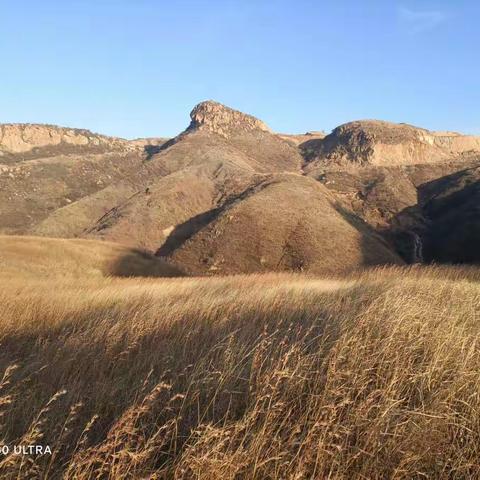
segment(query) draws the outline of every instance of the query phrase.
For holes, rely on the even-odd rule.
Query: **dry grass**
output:
[[[167,264],[158,258],[141,250],[131,248],[115,243],[81,239],[64,239],[23,236],[0,236],[0,280],[8,278],[19,279],[49,279],[56,278],[84,279],[111,276],[119,276],[123,277],[136,276],[165,277],[182,276],[182,272],[177,268]]]
[[[52,456],[9,456],[0,458],[0,478],[137,479],[345,479],[480,478],[480,356],[479,343],[480,271],[472,268],[388,268],[353,275],[347,280],[324,280],[291,275],[244,276],[219,278],[127,279],[86,275],[38,280],[31,265],[31,276],[0,275],[0,373],[0,432],[4,444],[32,443],[52,445]]]

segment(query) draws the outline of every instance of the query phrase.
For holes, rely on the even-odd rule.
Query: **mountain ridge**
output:
[[[447,230],[450,217],[432,217],[418,199],[430,181],[436,190],[443,188],[441,178],[480,164],[480,138],[451,132],[433,132],[416,126],[373,120],[353,121],[335,128],[328,136],[317,130],[299,136],[273,132],[263,121],[209,99],[194,107],[185,130],[172,139],[158,138],[127,140],[95,134],[87,130],[34,124],[7,124],[1,126],[0,155],[0,233],[107,240],[156,253],[193,274],[215,274],[278,270],[332,272],[385,262],[398,263],[424,261],[417,253],[419,241],[425,248],[425,258],[436,260],[432,232]],[[249,193],[260,182],[274,182],[262,192]],[[464,202],[465,213],[458,218],[471,219],[472,202]],[[476,182],[476,170],[472,170],[468,182]],[[239,223],[229,221],[232,212],[240,219]],[[442,226],[427,227],[438,220]],[[450,239],[449,248],[453,252],[456,247]]]

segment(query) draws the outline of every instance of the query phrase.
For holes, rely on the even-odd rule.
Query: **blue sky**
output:
[[[127,137],[174,135],[186,127],[190,110],[199,101],[213,99],[257,116],[278,131],[292,133],[332,128],[349,120],[371,118],[410,123],[433,129],[455,130],[480,134],[480,29],[480,3],[475,0],[427,1],[379,1],[187,0],[169,1],[157,0],[0,0],[0,122],[40,122],[87,128],[102,133]]]

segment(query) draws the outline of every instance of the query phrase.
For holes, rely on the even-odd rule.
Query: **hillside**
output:
[[[109,211],[87,230],[83,232],[83,236],[105,239],[141,247],[154,252],[170,239],[172,232],[178,232],[184,224],[194,225],[197,220],[208,217],[211,211],[217,208],[230,198],[237,196],[254,181],[257,175],[248,168],[240,168],[234,162],[226,160],[191,166],[152,181],[145,190],[137,192],[126,201]],[[64,223],[64,216],[58,216],[40,224],[37,231],[47,232],[46,228],[55,222],[55,228],[60,228]],[[59,214],[70,213],[73,208],[59,212]]]
[[[316,273],[326,273],[343,272],[364,266],[379,264],[402,264],[401,258],[393,253],[388,244],[368,226],[346,208],[324,187],[312,179],[294,174],[282,174],[265,177],[205,219],[203,228],[195,228],[187,238],[176,237],[176,230],[171,235],[172,241],[165,244],[156,254],[168,257],[172,261],[194,274],[226,274],[246,272],[297,271]]]
[[[378,121],[356,121],[340,126],[322,140],[309,143],[308,148],[300,146],[306,160],[304,172],[319,181],[338,196],[352,211],[388,240],[407,263],[439,262],[444,263],[478,263],[476,254],[464,255],[465,248],[471,253],[473,248],[466,245],[475,243],[475,232],[480,224],[480,216],[471,207],[466,215],[452,203],[451,222],[437,219],[425,209],[426,197],[442,196],[442,187],[450,177],[455,178],[467,169],[475,169],[480,163],[480,137],[467,136],[451,132],[434,132],[404,124],[396,124]],[[449,241],[444,240],[447,231],[451,232]],[[459,234],[464,239],[457,241]]]

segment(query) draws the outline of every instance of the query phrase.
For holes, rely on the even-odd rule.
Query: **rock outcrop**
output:
[[[215,133],[227,138],[233,134],[258,130],[272,133],[268,126],[263,122],[256,118],[213,101],[205,101],[198,104],[192,111],[190,115],[191,121],[188,130],[206,130],[210,132]]]
[[[0,151],[14,154],[27,152],[37,148],[57,147],[62,145],[66,146],[83,147],[107,147],[111,149],[127,148],[129,144],[127,140],[99,135],[93,133],[87,130],[67,128],[49,125],[37,124],[4,124],[0,126]]]
[[[405,124],[398,124],[374,120],[351,122],[337,127],[322,141],[318,143],[315,151],[310,151],[307,160],[317,167],[319,163],[354,164],[368,164],[386,166],[431,163],[457,158],[473,153],[480,155],[480,137],[464,135],[452,132],[435,132]]]

